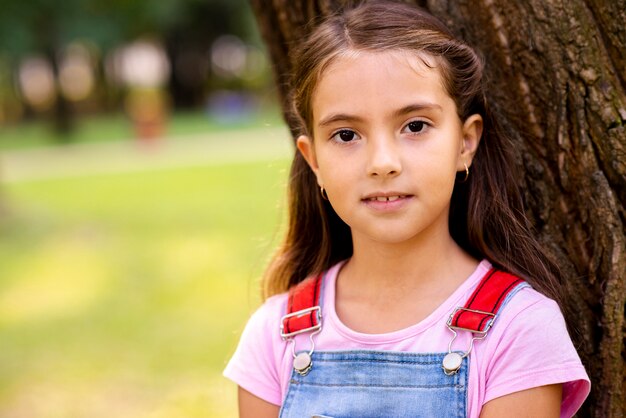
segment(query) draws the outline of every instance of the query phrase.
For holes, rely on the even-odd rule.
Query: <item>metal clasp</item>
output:
[[[314,336],[321,332],[322,324],[321,306],[316,306],[311,308],[307,308],[281,317],[280,334],[283,339],[291,343],[292,353],[294,360],[293,366],[296,372],[302,376],[306,376],[313,366],[312,355],[315,349]],[[299,318],[312,313],[310,312],[315,312],[317,319],[317,324],[307,328],[293,332],[287,333],[284,332],[284,327],[285,321],[293,317]],[[296,346],[295,335],[311,332],[309,336],[310,342],[310,350],[300,352],[296,352]]]
[[[489,330],[493,324],[496,316],[496,314],[489,312],[477,310],[461,307],[457,307],[452,313],[449,318],[447,322],[447,326],[451,331],[456,330],[460,330],[472,332],[474,334],[485,335]],[[464,311],[485,315],[492,317],[487,324],[486,328],[482,331],[465,328],[452,325],[452,321],[457,312]]]
[[[448,346],[448,354],[444,357],[444,361],[442,367],[446,375],[453,375],[460,369],[463,359],[468,356],[473,348],[474,342],[485,338],[488,332],[495,321],[497,315],[493,313],[465,308],[463,307],[457,307],[450,316],[446,324],[448,328],[454,335]],[[476,330],[452,325],[452,321],[455,315],[458,311],[466,311],[491,316],[484,330]],[[467,331],[472,333],[472,337],[470,341],[469,348],[464,352],[452,352],[452,345],[457,336],[457,331]]]
[[[315,307],[308,308],[295,312],[285,315],[281,319],[280,330],[280,334],[283,340],[287,340],[297,335],[304,333],[313,331],[317,331],[321,329],[321,306],[313,306]],[[317,325],[314,325],[308,328],[289,333],[284,332],[285,325],[285,321],[293,317],[299,318],[309,314],[315,310],[318,321]]]

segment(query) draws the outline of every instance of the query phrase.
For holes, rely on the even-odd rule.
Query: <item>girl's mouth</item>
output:
[[[414,196],[412,195],[392,192],[390,193],[374,193],[367,196],[362,199],[363,204],[364,204],[372,210],[386,212],[394,212],[403,208],[411,201]]]
[[[395,201],[399,199],[408,197],[408,195],[394,195],[392,196],[379,196],[369,197],[364,200],[368,201],[372,201],[387,202]]]

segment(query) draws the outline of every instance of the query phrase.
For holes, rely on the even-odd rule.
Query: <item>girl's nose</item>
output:
[[[395,138],[380,137],[369,142],[368,157],[368,175],[375,177],[393,177],[399,175],[402,170],[401,156]]]

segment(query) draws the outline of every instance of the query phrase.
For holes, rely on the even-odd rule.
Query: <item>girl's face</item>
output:
[[[431,57],[401,51],[385,52],[367,52],[359,51],[337,57],[321,76],[312,98],[313,120],[313,139],[302,135],[297,141],[297,146],[316,175],[319,185],[325,188],[330,202],[337,213],[351,228],[355,244],[360,240],[395,243],[424,239],[443,233],[448,235],[448,214],[456,173],[465,171],[464,163],[470,166],[481,135],[483,121],[479,115],[473,115],[464,122],[459,119],[455,103],[445,91],[436,60]]]

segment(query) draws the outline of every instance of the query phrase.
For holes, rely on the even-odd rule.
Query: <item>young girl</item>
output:
[[[267,271],[266,292],[270,296],[250,320],[224,374],[239,385],[240,417],[570,417],[576,412],[589,392],[590,383],[571,341],[556,300],[560,300],[558,271],[542,252],[527,225],[513,171],[511,144],[498,128],[485,99],[482,62],[473,49],[457,39],[439,21],[422,10],[406,4],[380,1],[360,5],[323,21],[294,56],[293,95],[294,115],[301,123],[290,180],[290,221],[286,240]]]

